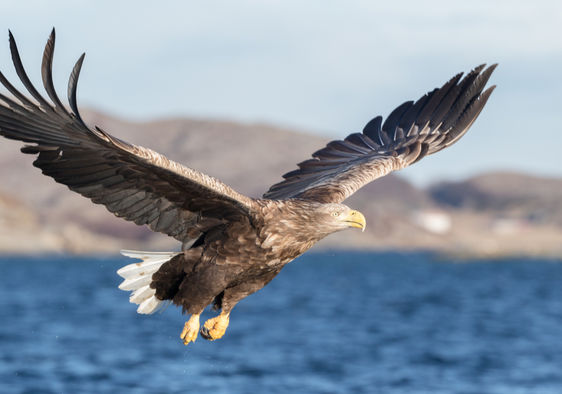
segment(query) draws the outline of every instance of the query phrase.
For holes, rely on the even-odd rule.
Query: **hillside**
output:
[[[474,255],[536,254],[545,255],[562,255],[562,221],[556,219],[560,212],[560,180],[539,180],[532,188],[536,193],[527,193],[531,180],[515,174],[492,174],[463,182],[438,184],[426,191],[417,188],[398,176],[390,175],[370,184],[350,199],[348,204],[362,211],[368,219],[367,232],[346,231],[332,236],[320,243],[319,248],[406,249],[430,249],[448,253]],[[44,176],[30,164],[34,158],[19,153],[20,144],[2,139],[0,143],[0,252],[34,252],[115,253],[122,248],[153,250],[168,250],[178,247],[174,240],[116,218],[105,210]],[[87,112],[84,116],[90,124],[96,124],[120,138],[158,151],[177,161],[223,180],[240,192],[255,197],[259,196],[272,184],[280,180],[282,174],[295,168],[295,164],[307,158],[327,142],[326,138],[263,124],[243,124],[217,120],[170,119],[141,123],[128,122],[94,112]]]
[[[445,182],[434,185],[428,190],[431,196],[437,203],[459,209],[472,210],[491,213],[515,220],[522,220],[534,223],[562,226],[562,179],[543,178],[522,174],[503,172],[496,172],[474,177],[461,182]]]

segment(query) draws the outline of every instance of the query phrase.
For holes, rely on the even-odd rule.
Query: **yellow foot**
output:
[[[222,313],[217,316],[206,321],[200,332],[203,338],[212,341],[220,338],[224,335],[227,328],[229,324],[229,314],[224,314]]]
[[[185,324],[180,337],[183,341],[184,345],[188,345],[190,342],[194,342],[196,340],[198,333],[200,324],[199,323],[199,314],[193,314],[190,318]]]

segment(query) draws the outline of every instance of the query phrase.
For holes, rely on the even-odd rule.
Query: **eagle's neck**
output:
[[[258,234],[261,241],[262,248],[266,249],[270,249],[274,252],[282,253],[281,260],[292,260],[309,249],[317,242],[326,236],[337,230],[320,225],[315,215],[316,207],[322,204],[314,202],[299,200],[284,200],[280,201],[272,200],[263,200],[260,208],[261,210],[262,223],[258,230]]]

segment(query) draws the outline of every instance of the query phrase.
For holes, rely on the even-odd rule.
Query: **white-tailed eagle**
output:
[[[297,169],[284,175],[282,181],[274,185],[260,199],[248,198],[216,179],[172,161],[152,150],[120,140],[98,127],[89,127],[81,118],[76,101],[77,83],[84,57],[79,58],[70,76],[68,87],[68,108],[61,102],[54,88],[52,70],[55,35],[54,29],[44,50],[41,72],[47,99],[33,86],[24,70],[13,35],[9,36],[12,59],[18,76],[29,94],[23,95],[0,72],[0,81],[11,95],[0,94],[0,135],[27,143],[21,149],[23,153],[37,155],[34,165],[47,175],[97,204],[102,204],[115,215],[175,238],[183,245],[181,252],[159,253],[124,251],[125,255],[143,260],[122,268],[118,272],[124,279],[120,289],[133,291],[130,301],[139,305],[138,313],[150,313],[169,300],[191,315],[180,335],[185,345],[195,340],[199,332],[208,340],[221,339],[227,327],[231,310],[240,300],[262,288],[278,274],[283,267],[327,235],[351,227],[365,229],[365,218],[361,213],[341,203],[366,184],[393,171],[401,169],[456,142],[464,135],[480,113],[495,87],[484,88],[495,67],[478,66],[464,77],[460,74],[415,101],[408,101],[399,106],[384,120],[379,115],[366,124],[362,132],[349,135],[343,140],[333,141],[299,164]],[[199,315],[211,303],[220,313],[200,327]]]

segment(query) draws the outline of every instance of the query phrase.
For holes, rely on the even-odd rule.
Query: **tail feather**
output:
[[[142,262],[133,263],[123,267],[117,271],[118,275],[125,279],[118,287],[122,290],[126,290],[133,291],[130,297],[130,302],[139,305],[137,312],[141,314],[152,314],[168,303],[155,297],[155,290],[150,287],[152,280],[152,276],[161,266],[180,252],[150,252],[123,250],[120,254],[129,257],[142,260]]]
[[[127,290],[132,291],[144,286],[150,284],[152,280],[152,275],[148,275],[143,272],[137,277],[129,279],[124,280],[118,287],[122,290]]]
[[[133,291],[130,297],[130,302],[132,303],[139,304],[141,303],[148,298],[150,298],[153,294],[154,296],[154,289],[150,288],[149,284],[139,288]]]
[[[141,314],[151,314],[157,311],[163,307],[163,306],[168,304],[169,302],[162,301],[157,299],[155,296],[151,296],[143,301],[139,306],[136,311]]]
[[[157,271],[164,262],[168,261],[169,257],[167,256],[164,258],[160,258],[156,260],[146,260],[142,263],[136,263],[125,266],[118,270],[116,273],[125,279],[129,279],[144,275],[152,274]]]

